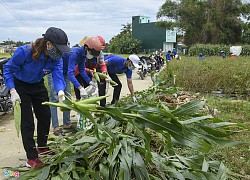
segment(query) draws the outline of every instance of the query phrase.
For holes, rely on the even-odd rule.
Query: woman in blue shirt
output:
[[[96,36],[91,36],[93,37],[88,37],[84,44],[84,46],[80,47],[75,47],[71,49],[72,53],[68,54],[68,53],[63,54],[62,58],[64,63],[63,69],[63,73],[66,74],[76,89],[77,88],[80,92],[81,99],[82,98],[86,98],[87,96],[92,94],[96,90],[97,86],[94,82],[92,82],[85,69],[85,64],[87,59],[92,59],[98,57],[100,54],[101,49],[102,45],[100,41]],[[76,66],[77,64],[79,73],[87,85],[86,90],[83,86],[78,80],[75,76]]]
[[[99,40],[101,44],[101,50],[99,56],[91,59],[86,59],[85,65],[85,69],[89,77],[92,78],[94,72],[94,68],[97,72],[103,72],[101,73],[107,74],[107,68],[105,63],[104,62],[104,58],[105,54],[108,55],[108,53],[104,53],[103,51],[105,48],[105,41],[103,37],[101,36],[96,36]],[[99,96],[104,96],[106,93],[106,81],[104,78],[100,78],[100,82],[98,84],[98,92]],[[79,72],[77,67],[75,72],[75,76],[78,81],[83,87],[87,87],[88,85],[82,77]],[[80,99],[81,98],[79,89],[78,88],[74,88],[76,99]],[[101,106],[105,106],[106,102],[106,99],[102,99],[100,102],[100,104]],[[83,47],[85,45],[85,41],[82,40],[79,44],[80,44],[81,42]]]
[[[46,146],[50,127],[50,122],[51,114],[49,106],[45,105],[42,105],[42,102],[49,101],[47,90],[45,86],[43,77],[51,72],[54,82],[54,87],[61,102],[65,99],[64,94],[65,83],[63,78],[62,69],[63,64],[61,59],[62,53],[71,51],[67,45],[68,41],[68,37],[64,31],[58,28],[50,27],[43,36],[42,38],[38,38],[35,42],[17,48],[10,60],[4,65],[4,81],[10,91],[11,99],[14,105],[16,101],[20,101],[21,111],[21,132],[24,149],[25,149],[28,161],[26,162],[26,166],[31,168],[42,166],[43,164],[38,158],[38,154],[48,154],[49,150]],[[37,144],[37,148],[33,137],[35,128],[32,106],[37,120]]]
[[[85,98],[90,94],[94,92],[96,88],[95,82],[93,83],[85,70],[85,63],[87,58],[92,58],[96,57],[100,54],[101,48],[101,43],[97,37],[88,37],[82,47],[75,47],[71,48],[72,53],[65,53],[62,55],[63,63],[63,73],[64,79],[66,83],[66,87],[64,91],[67,95],[71,95],[71,90],[70,83],[71,81],[74,86],[76,92],[76,88],[77,89],[80,97]],[[57,107],[50,107],[51,111],[52,126],[55,135],[64,135],[63,130],[59,126],[57,111]],[[63,111],[63,129],[72,130],[76,130],[77,128],[75,125],[71,124],[70,115],[70,111]],[[55,81],[53,82],[51,77],[48,75],[48,83],[50,90],[50,98],[52,102],[58,102],[57,97],[53,85]],[[75,77],[75,73],[76,67],[78,67],[79,75],[83,80],[80,81],[79,78]],[[82,81],[86,82],[86,91],[83,86]]]
[[[131,55],[126,59],[118,55],[108,55],[110,56],[105,56],[104,59],[107,66],[108,73],[111,79],[117,83],[118,85],[114,87],[113,100],[112,98],[111,104],[112,104],[116,103],[119,99],[121,90],[122,89],[122,85],[119,79],[116,74],[120,74],[125,73],[127,78],[127,84],[132,97],[134,102],[138,102],[137,101],[134,95],[134,91],[132,79],[132,71],[134,68],[134,67],[138,68],[139,67],[138,63],[140,59],[139,58],[137,55]]]

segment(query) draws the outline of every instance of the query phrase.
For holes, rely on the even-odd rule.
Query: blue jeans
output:
[[[51,73],[47,75],[49,90],[50,88],[50,101],[53,102],[58,102],[58,97],[56,92],[54,88],[54,84],[53,82],[52,75]],[[55,128],[59,126],[58,116],[57,111],[57,107],[54,107],[50,106],[51,114],[52,123],[52,127]],[[66,85],[64,92],[67,98],[67,95],[71,95],[71,90],[70,81],[67,76],[68,75],[64,75],[64,78]],[[63,114],[63,125],[69,125],[70,123],[70,111],[64,111]]]

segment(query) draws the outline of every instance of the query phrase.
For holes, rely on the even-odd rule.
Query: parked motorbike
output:
[[[148,57],[148,64],[150,64],[150,65],[148,69],[148,71],[149,73],[156,70],[156,61],[153,55],[149,56]]]
[[[146,56],[140,56],[140,58],[139,56],[140,60],[138,64],[139,66],[137,73],[138,74],[140,79],[144,80],[144,77],[146,77],[148,73],[148,68],[147,61],[145,57]]]
[[[3,66],[7,61],[8,63],[9,58],[5,57],[4,58],[0,58],[0,72],[1,70],[0,75],[0,115],[7,113],[11,113],[13,110],[12,101],[11,103],[10,95],[9,91],[7,87],[4,83],[3,78]]]
[[[164,60],[161,56],[157,55],[155,55],[154,58],[156,61],[156,70],[160,71],[164,64]]]

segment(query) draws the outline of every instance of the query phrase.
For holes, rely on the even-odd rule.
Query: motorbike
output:
[[[148,71],[149,73],[156,70],[156,61],[153,55],[149,56],[148,57],[148,64],[150,64],[150,66],[148,66]]]
[[[3,77],[3,66],[7,61],[8,63],[9,58],[3,57],[5,58],[0,58],[0,72],[1,70],[0,75],[0,115],[8,113],[11,113],[13,110],[13,106],[10,98],[10,94],[8,89],[6,85],[4,84]]]
[[[160,71],[164,64],[164,60],[161,56],[157,55],[155,55],[154,58],[156,61],[156,70]]]
[[[140,58],[139,63],[138,62],[139,67],[137,73],[138,74],[140,79],[143,80],[144,80],[144,77],[146,77],[148,73],[148,67],[146,58],[143,56],[138,57]]]

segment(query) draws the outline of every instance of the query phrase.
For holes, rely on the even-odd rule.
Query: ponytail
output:
[[[43,39],[45,38],[38,38],[32,45],[32,58],[36,61],[38,60],[42,51],[44,52],[45,60],[46,58],[47,60],[48,54],[46,46],[46,42],[48,42]]]

